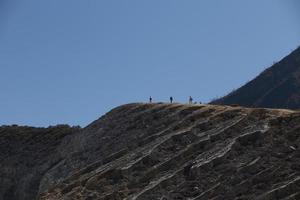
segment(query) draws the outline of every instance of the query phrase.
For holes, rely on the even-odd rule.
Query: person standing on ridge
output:
[[[170,100],[171,105],[173,102],[173,97],[171,95]]]
[[[189,104],[192,104],[193,103],[193,99],[190,95],[189,100]]]
[[[152,99],[153,100],[151,96],[150,95],[149,102],[152,103]]]

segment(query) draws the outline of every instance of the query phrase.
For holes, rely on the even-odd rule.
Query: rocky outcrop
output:
[[[238,107],[206,105],[157,104],[130,104],[116,108],[92,124],[76,133],[66,136],[56,149],[56,156],[60,159],[45,172],[41,174],[38,199],[43,200],[67,200],[71,199],[100,200],[110,200],[125,199],[130,200],[171,199],[192,199],[197,200],[216,199],[299,199],[300,195],[300,116],[298,112],[288,110],[254,109]]]

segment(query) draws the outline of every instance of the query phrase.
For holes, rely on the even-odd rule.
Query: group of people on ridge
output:
[[[193,99],[190,95],[189,98],[189,104],[193,104]],[[170,103],[172,104],[174,99],[172,98],[174,97],[170,96]],[[152,96],[150,96],[149,101],[151,104],[153,101],[153,100]]]

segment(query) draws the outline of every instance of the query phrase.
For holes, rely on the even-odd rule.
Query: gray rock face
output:
[[[32,186],[25,184],[12,184],[4,190],[2,186],[11,182],[7,179],[1,179],[1,193],[13,194],[12,191],[20,194],[24,187],[31,188],[37,192],[25,191],[41,200],[68,200],[72,199],[97,200],[116,200],[120,199],[135,200],[168,200],[187,199],[191,200],[220,199],[300,199],[300,131],[300,113],[288,110],[252,109],[239,107],[203,105],[159,104],[130,104],[116,108],[87,127],[66,135],[59,140],[58,145],[53,145],[54,153],[43,158],[42,163],[52,163],[39,165],[36,169],[40,171],[41,166],[47,166],[38,176],[34,173],[23,173],[22,177],[27,180],[36,180]],[[1,164],[2,174],[11,174],[14,178],[19,169],[7,164]],[[4,200],[9,199],[7,195]],[[19,195],[17,199],[22,199]]]
[[[52,177],[55,183],[57,170],[67,174],[67,178],[53,186],[39,196],[41,200],[68,199],[210,199],[291,199],[299,197],[299,153],[298,149],[299,139],[299,115],[291,111],[281,110],[249,109],[237,107],[215,106],[190,106],[175,104],[132,104],[117,108],[75,135],[65,139],[64,144],[59,148],[65,160],[47,173],[44,177]]]

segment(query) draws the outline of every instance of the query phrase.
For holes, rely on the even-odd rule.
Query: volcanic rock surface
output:
[[[41,163],[36,168],[28,167],[39,172],[35,179],[34,184],[26,186],[34,191],[37,199],[42,200],[69,200],[73,199],[86,200],[189,200],[226,200],[259,199],[263,200],[276,199],[295,200],[300,198],[300,113],[291,110],[257,109],[239,107],[208,105],[158,104],[141,104],[135,103],[122,106],[115,109],[83,129],[76,130],[57,140],[59,144],[41,147],[46,153],[36,158],[17,156],[23,153],[18,151],[6,153],[1,152],[1,173],[0,186],[3,200],[35,199],[28,197],[30,191],[22,197],[20,193],[23,189],[17,180],[9,187],[2,187],[9,182],[1,177],[6,176],[13,178],[35,176],[31,171],[24,170],[22,175],[17,175],[7,171],[17,170],[17,164],[13,165],[4,160],[14,160],[15,164],[23,160],[31,160],[25,163],[39,162],[48,163],[41,172]],[[44,142],[42,133],[34,138],[28,138],[28,143],[36,144]],[[2,135],[1,144],[5,143]],[[14,143],[12,138],[8,143]],[[16,143],[21,148],[23,144]],[[13,198],[14,193],[19,194]]]
[[[253,80],[248,83],[242,87],[222,98],[214,101],[213,100],[212,104],[220,104],[225,105],[238,104],[242,106],[249,107],[256,107],[279,108],[283,108],[296,109],[300,108],[300,47],[289,55],[271,67],[266,70]]]
[[[77,127],[70,127],[66,125],[63,125],[46,128],[22,127],[14,125],[15,126],[4,126],[0,127],[0,200],[32,200],[37,198],[40,182],[46,172],[54,166],[62,159],[57,151],[57,148],[66,136],[71,135],[80,129]]]

